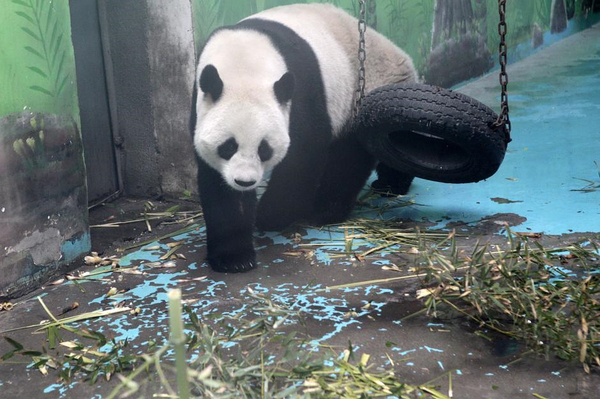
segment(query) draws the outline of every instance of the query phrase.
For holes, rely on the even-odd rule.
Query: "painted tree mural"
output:
[[[435,10],[435,18],[433,27],[432,48],[437,47],[440,43],[453,37],[465,35],[470,28],[474,15],[471,0],[437,0]]]
[[[564,31],[567,27],[568,18],[567,17],[567,11],[565,3],[565,0],[553,0],[551,7],[551,33],[559,33]]]
[[[431,51],[425,74],[425,80],[429,83],[444,87],[449,87],[475,76],[481,75],[493,68],[493,63],[486,39],[486,33],[478,29],[488,26],[476,19],[472,0],[436,0],[435,14],[432,31],[432,38]],[[485,6],[478,1],[478,16],[485,19],[487,15]]]
[[[498,43],[498,0],[367,0],[367,22],[369,27],[385,35],[406,51],[413,59],[418,70],[429,82],[447,86],[481,74],[493,67]],[[600,0],[507,0],[507,18],[509,27],[508,42],[510,48],[529,42],[533,48],[543,45],[543,34],[551,29],[553,4],[564,7],[566,18],[584,18],[595,10],[600,11]],[[195,16],[195,34],[199,50],[211,31],[220,26],[233,24],[245,17],[269,8],[289,4],[323,2],[330,3],[343,9],[357,17],[359,13],[359,0],[193,0]],[[452,65],[452,72],[447,65]]]
[[[22,18],[21,30],[28,34],[33,41],[29,44],[24,46],[24,50],[34,55],[39,62],[35,65],[26,67],[41,79],[39,84],[31,85],[29,88],[54,98],[59,96],[63,91],[69,79],[69,75],[65,71],[66,52],[64,47],[67,40],[55,12],[54,6],[51,2],[36,0],[13,0],[11,2],[21,7],[15,13]]]

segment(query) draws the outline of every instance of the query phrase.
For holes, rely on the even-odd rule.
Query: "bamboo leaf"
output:
[[[57,95],[60,95],[66,84],[68,80],[69,76],[67,74],[63,79],[57,90]]]
[[[21,0],[12,0],[12,3],[24,6],[30,8],[31,8],[31,6],[23,1]]]
[[[12,350],[6,353],[1,357],[0,356],[0,360],[5,361],[9,359],[14,356],[14,354],[18,352],[17,350]]]
[[[43,354],[42,352],[38,351],[23,351],[21,354],[21,355],[26,356],[36,356],[34,357],[42,356]]]
[[[21,29],[36,40],[41,42],[41,41],[40,37],[28,28],[26,27],[22,27]]]
[[[43,93],[51,97],[54,97],[54,94],[48,90],[42,87],[35,85],[34,86],[30,86],[30,89],[36,91]]]
[[[43,60],[45,60],[45,58],[43,55],[33,48],[29,46],[24,47],[25,50],[35,55]]]
[[[49,43],[54,43],[56,36],[58,32],[58,20],[55,20],[50,37],[50,39]]]
[[[54,326],[47,329],[47,338],[49,345],[49,349],[54,349],[57,345],[58,342],[60,342],[60,338],[58,334],[58,327]]]
[[[65,52],[63,51],[62,53],[61,60],[56,71],[56,82],[58,82],[58,80],[62,74],[62,70],[64,65],[65,57]]]
[[[47,13],[46,24],[45,31],[47,32],[50,25],[51,19],[54,9],[52,4],[50,4]],[[42,11],[40,9],[40,15]]]
[[[33,24],[35,24],[35,22],[33,18],[26,13],[22,11],[17,11],[16,14]]]
[[[37,67],[29,66],[28,69],[47,79],[48,77],[48,75],[39,68]]]
[[[9,337],[5,336],[5,340],[18,351],[22,350],[23,348],[23,346],[18,342]]]
[[[62,33],[58,36],[55,46],[54,44],[54,48],[52,51],[52,58],[51,62],[54,67],[56,60],[62,41],[63,37],[63,33]]]

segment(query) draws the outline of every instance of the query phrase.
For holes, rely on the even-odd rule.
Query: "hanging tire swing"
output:
[[[429,180],[447,183],[468,183],[481,181],[493,175],[501,165],[510,139],[510,120],[508,116],[508,100],[506,92],[508,81],[506,73],[506,43],[505,0],[499,0],[500,18],[499,32],[500,36],[500,81],[502,88],[502,112],[499,116],[487,106],[463,94],[434,86],[416,83],[387,85],[377,88],[364,96],[364,63],[366,56],[364,45],[365,15],[364,0],[360,0],[361,5],[359,59],[361,66],[359,73],[359,85],[355,110],[354,132],[365,147],[379,162],[406,174]]]

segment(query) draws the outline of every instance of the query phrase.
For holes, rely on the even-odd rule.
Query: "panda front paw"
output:
[[[211,256],[207,257],[208,263],[214,271],[222,273],[241,273],[249,271],[256,268],[256,261],[255,252],[245,254],[222,254],[218,256]]]

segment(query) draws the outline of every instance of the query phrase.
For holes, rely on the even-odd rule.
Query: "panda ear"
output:
[[[216,68],[212,65],[207,65],[203,70],[200,77],[200,87],[203,92],[210,95],[215,103],[220,97],[222,93],[223,89],[223,83]]]
[[[291,100],[294,93],[295,85],[295,79],[294,74],[290,72],[286,72],[274,85],[274,91],[277,99],[282,105],[286,103]]]

